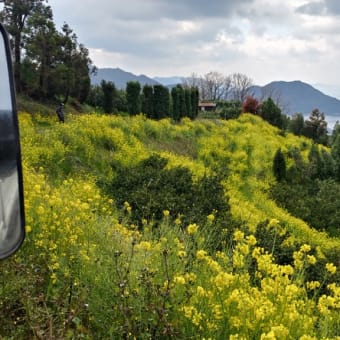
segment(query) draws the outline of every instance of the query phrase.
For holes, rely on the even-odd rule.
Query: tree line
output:
[[[142,88],[138,82],[128,82],[125,91],[117,90],[114,83],[103,81],[100,86],[91,87],[90,73],[95,73],[96,69],[89,56],[89,51],[83,44],[79,43],[76,35],[66,22],[58,32],[54,22],[52,8],[47,5],[48,0],[3,0],[4,5],[0,15],[0,19],[9,33],[13,57],[14,74],[17,93],[26,95],[36,100],[67,102],[71,97],[80,103],[87,103],[96,107],[100,107],[105,113],[126,112],[133,115],[143,112],[148,118],[159,119],[166,117],[171,117],[177,121],[186,116],[194,119],[198,112],[198,89],[193,86],[185,86],[179,85],[171,90],[161,85],[150,86],[146,85]]]
[[[94,69],[91,61],[88,50],[83,44],[78,43],[77,36],[66,22],[62,27],[60,32],[58,31],[53,20],[53,15],[51,7],[47,5],[47,0],[3,0],[3,9],[0,13],[0,19],[9,33],[13,57],[14,74],[17,93],[21,93],[38,100],[56,100],[66,102],[70,96],[83,103],[88,96],[91,87],[90,78],[90,72]]]
[[[106,113],[110,113],[127,112],[131,115],[136,115],[142,113],[151,119],[160,119],[170,117],[176,121],[180,121],[181,118],[188,117],[192,119],[196,118],[198,114],[199,92],[197,87],[186,87],[179,84],[173,87],[170,91],[168,87],[159,84],[153,85],[146,84],[142,87],[138,81],[131,81],[127,82],[125,90],[117,89],[114,82],[102,80],[101,84],[92,87],[87,102],[91,105],[100,109]]]

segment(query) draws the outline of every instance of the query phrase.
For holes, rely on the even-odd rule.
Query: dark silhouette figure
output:
[[[65,104],[61,103],[60,104],[56,110],[56,111],[59,121],[60,122],[64,123],[64,115],[63,111],[64,105]]]

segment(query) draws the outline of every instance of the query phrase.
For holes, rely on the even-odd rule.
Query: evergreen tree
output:
[[[160,119],[164,118],[169,117],[170,109],[170,94],[168,88],[162,85],[154,85],[154,118],[156,119]]]
[[[177,86],[176,86],[171,89],[172,107],[172,117],[175,121],[179,121],[181,116],[180,113],[180,88]]]
[[[189,88],[184,88],[184,92],[185,102],[186,109],[185,116],[187,117],[191,117],[191,110],[192,112],[191,103],[191,89]]]
[[[56,73],[56,67],[64,68],[65,66],[59,62],[61,52],[60,47],[60,37],[55,27],[51,7],[42,6],[31,15],[27,22],[29,29],[25,33],[24,40],[26,53],[24,65],[25,69],[23,73],[34,77],[31,78],[23,77],[22,82],[23,87],[27,89],[28,93],[40,99],[53,98],[58,87],[55,83],[62,80],[55,77]]]
[[[102,96],[102,106],[105,113],[110,113],[114,112],[114,100],[116,93],[116,88],[113,82],[109,81],[102,80],[101,84]]]
[[[82,44],[78,44],[77,37],[69,25],[65,23],[62,28],[59,39],[60,41],[60,58],[58,66],[62,66],[61,73],[56,72],[56,79],[63,79],[62,86],[64,91],[65,103],[70,95],[82,102],[84,101],[89,93],[90,87],[90,67],[92,63],[91,58],[90,60],[88,50]]]
[[[44,0],[5,0],[4,10],[0,14],[2,20],[5,24],[12,38],[16,84],[18,92],[22,91],[29,95],[39,99],[55,99],[66,102],[71,95],[80,102],[84,102],[90,91],[90,68],[92,63],[87,49],[77,42],[77,37],[66,23],[62,26],[62,31],[58,32],[53,21],[53,14],[50,6],[46,6]],[[23,61],[20,59],[24,55]]]
[[[186,105],[185,94],[183,87],[180,85],[178,85],[179,98],[180,112],[180,118],[182,118],[186,116],[187,109]]]
[[[4,7],[0,14],[0,20],[5,26],[11,37],[13,49],[14,63],[14,74],[16,87],[19,93],[21,89],[21,65],[22,47],[23,43],[22,41],[24,30],[27,29],[27,21],[30,17],[33,14],[42,7],[44,7],[45,0],[3,0]]]
[[[143,87],[142,109],[142,111],[148,118],[152,118],[153,116],[153,88],[151,85],[145,84]]]
[[[305,121],[305,125],[303,131],[303,135],[314,140],[315,142],[326,145],[328,144],[327,127],[327,123],[325,120],[325,114],[319,111],[319,109],[314,109],[310,115],[308,120]]]
[[[273,162],[273,172],[275,177],[278,182],[280,182],[286,179],[286,163],[285,158],[280,148],[276,151]]]
[[[281,129],[283,128],[283,121],[282,117],[281,110],[274,102],[270,97],[269,98],[262,102],[261,109],[261,115],[263,119],[267,121],[271,124]]]
[[[141,86],[139,82],[137,81],[128,81],[126,87],[126,97],[127,101],[128,111],[130,115],[136,115],[140,113],[141,111],[141,98],[140,94],[141,90]]]
[[[190,117],[191,119],[195,119],[198,115],[199,96],[199,92],[198,87],[191,87],[191,108]]]

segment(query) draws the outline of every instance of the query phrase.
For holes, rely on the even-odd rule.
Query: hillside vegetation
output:
[[[24,179],[27,234],[24,244],[15,256],[1,263],[0,336],[15,338],[154,339],[158,338],[265,339],[334,339],[340,333],[340,305],[339,268],[340,240],[313,229],[278,206],[269,197],[269,190],[276,181],[272,169],[275,152],[280,148],[285,152],[298,148],[306,159],[311,146],[311,140],[283,133],[257,116],[243,113],[237,120],[184,120],[175,124],[168,119],[153,121],[142,116],[126,117],[89,114],[68,116],[65,124],[57,124],[56,117],[20,112],[20,118]]]

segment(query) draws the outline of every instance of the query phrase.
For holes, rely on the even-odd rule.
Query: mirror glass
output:
[[[0,40],[0,260],[10,255],[20,247],[24,237],[24,220],[22,179],[20,149],[17,117],[11,60],[7,36],[2,26],[0,26],[1,35]]]

